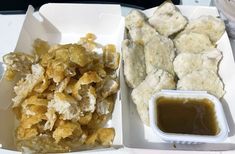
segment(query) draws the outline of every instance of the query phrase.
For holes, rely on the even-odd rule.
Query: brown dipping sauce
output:
[[[217,125],[214,107],[214,105],[210,100],[206,99],[200,99],[174,98],[169,98],[161,97],[157,99],[157,124],[160,129],[164,132],[171,133],[190,134],[199,135],[217,135],[219,132],[218,123]]]

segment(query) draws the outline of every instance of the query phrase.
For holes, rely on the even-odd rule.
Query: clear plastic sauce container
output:
[[[190,91],[168,90],[162,90],[162,91],[153,95],[149,102],[149,107],[150,125],[154,132],[164,140],[170,142],[187,144],[204,143],[215,143],[220,142],[226,139],[228,135],[229,130],[221,102],[214,96],[202,91]]]

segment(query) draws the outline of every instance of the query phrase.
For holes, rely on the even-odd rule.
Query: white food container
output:
[[[218,49],[222,52],[223,58],[220,63],[218,73],[220,77],[224,84],[224,89],[226,93],[220,100],[222,104],[228,125],[230,131],[226,140],[218,143],[192,144],[174,144],[166,142],[159,137],[154,132],[150,127],[143,124],[136,109],[136,106],[133,102],[131,98],[131,89],[127,85],[124,78],[122,65],[120,74],[121,84],[121,92],[123,120],[123,142],[125,147],[132,148],[136,148],[168,150],[178,150],[201,151],[220,151],[235,150],[235,121],[234,123],[235,115],[235,102],[234,104],[235,97],[234,93],[235,89],[235,66],[232,49],[230,43],[227,33],[226,31],[220,39],[216,44]],[[210,15],[215,17],[219,16],[217,9],[215,7],[195,6],[177,6],[184,16],[185,16],[190,20],[195,19],[203,15]],[[149,18],[154,12],[157,8],[153,8],[149,9],[142,12]]]
[[[56,4],[50,3],[42,6],[39,10],[39,16],[35,15],[34,8],[31,6],[28,8],[15,50],[31,54],[32,52],[32,45],[35,39],[39,38],[49,42],[49,44],[58,44],[75,43],[79,41],[79,39],[89,33],[95,34],[97,38],[97,42],[104,45],[109,44],[114,44],[119,53],[121,50],[121,41],[123,40],[124,32],[124,19],[121,15],[121,9],[120,5],[102,4]],[[0,153],[14,152],[17,150],[14,141],[14,134],[17,123],[14,115],[10,107],[12,102],[11,100],[15,95],[13,91],[14,82],[10,82],[3,78],[0,81],[0,96],[1,100],[0,105]],[[122,120],[121,103],[118,92],[113,113],[112,114],[112,118],[107,122],[106,127],[113,127],[115,130],[115,137],[111,148],[102,149],[105,151],[112,149],[119,149],[123,147],[122,138]],[[11,51],[5,51],[6,54]],[[96,152],[99,149],[95,149]]]
[[[223,141],[227,138],[229,130],[228,127],[227,123],[221,103],[215,96],[211,95],[206,92],[198,91],[191,91],[171,90],[161,90],[163,91],[157,93],[152,96],[149,102],[149,110],[150,122],[150,126],[156,134],[157,135],[164,140],[169,142],[176,143],[186,144],[207,143],[217,143]],[[211,101],[214,105],[215,114],[216,120],[218,124],[219,132],[217,135],[197,135],[189,134],[169,133],[161,131],[159,127],[157,125],[157,99],[161,97],[170,98],[178,98],[193,99],[198,100],[203,99],[207,99]]]

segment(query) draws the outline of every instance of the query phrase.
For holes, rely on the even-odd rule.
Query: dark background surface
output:
[[[91,0],[7,0],[3,1],[3,0],[0,3],[0,13],[5,14],[26,13],[25,12],[27,9],[28,5],[32,5],[33,7],[37,9],[41,7],[40,6],[46,3],[94,3],[113,4],[120,4],[123,6],[127,6],[141,9],[145,9],[160,5],[165,0],[103,0],[99,1]],[[180,0],[173,0],[171,1],[175,4],[179,4]]]

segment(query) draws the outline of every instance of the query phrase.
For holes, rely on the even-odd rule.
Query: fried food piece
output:
[[[221,37],[225,31],[225,27],[224,22],[220,19],[209,15],[207,16],[203,15],[205,16],[201,16],[198,18],[190,21],[188,25],[186,26],[185,31],[189,31],[203,34],[207,35],[213,43],[216,43]]]
[[[47,76],[44,76],[43,80],[34,87],[34,91],[38,93],[43,93],[49,86],[51,82],[48,78]]]
[[[58,92],[63,92],[66,88],[70,80],[70,77],[65,78],[63,81],[62,80],[58,86],[57,86],[55,91]]]
[[[20,121],[20,125],[21,127],[26,129],[30,128],[34,125],[42,121],[42,120],[46,120],[46,116],[43,114],[36,114],[32,116],[28,116],[23,114],[21,119]]]
[[[94,42],[96,38],[96,37],[95,35],[91,33],[87,33],[85,37],[81,37],[79,42],[77,43],[81,45],[85,48],[85,49],[89,51],[93,51],[96,47],[101,47],[101,45],[95,42]]]
[[[193,71],[192,73],[186,75],[178,81],[177,85],[177,89],[182,90],[191,90],[206,91],[211,94],[217,97],[217,98],[221,98],[225,93],[223,83],[216,73],[212,71],[204,69],[200,70]]]
[[[49,108],[47,112],[45,114],[47,118],[47,121],[44,126],[44,130],[50,130],[51,131],[52,130],[55,123],[57,119],[57,116],[55,110],[53,108]]]
[[[82,85],[88,85],[92,83],[97,83],[102,81],[102,80],[96,72],[89,71],[89,72],[84,73],[82,77],[79,80],[74,86],[72,90],[72,94],[77,100],[81,100],[82,98],[82,97],[79,93],[80,89],[81,91]]]
[[[149,114],[149,108],[148,104],[144,103],[138,103],[137,105],[136,103],[136,108],[139,115],[140,119],[142,122],[144,124],[148,126],[150,125],[149,116],[148,112]]]
[[[4,74],[4,78],[8,80],[8,81],[12,81],[14,78],[17,72],[12,69],[12,68],[7,66],[7,68]]]
[[[87,33],[86,36],[86,37],[88,41],[92,41],[96,40],[96,36],[95,35],[91,33]]]
[[[53,52],[51,53],[46,53],[42,55],[41,54],[40,61],[39,62],[41,66],[46,67],[49,65],[54,58],[55,57],[55,53]]]
[[[13,71],[19,72],[20,73],[24,75],[27,74],[31,73],[31,66],[35,61],[35,60],[34,56],[19,52],[12,52],[10,53],[9,53],[3,56],[3,61],[7,66],[7,67]]]
[[[49,102],[48,104],[48,108],[52,108],[53,109],[61,115],[63,116],[63,120],[76,120],[76,121],[80,118],[81,110],[78,105],[78,102],[71,96],[60,92],[56,92],[54,95],[54,99]]]
[[[74,44],[70,46],[69,49],[69,53],[70,61],[71,61],[80,66],[83,67],[91,62],[92,62],[92,53],[88,51],[86,51],[86,49],[80,45]]]
[[[24,101],[21,106],[22,108],[22,112],[27,115],[30,115],[43,114],[47,111],[47,107],[48,101],[47,99],[43,99],[36,97],[38,96],[32,95],[34,96],[31,96],[25,100]]]
[[[204,34],[201,34],[193,32],[186,32],[184,33],[180,33],[179,36],[178,34],[174,40],[175,45],[178,53],[182,53],[186,52],[191,53],[200,53],[210,49],[214,48],[214,46],[211,42],[208,36]]]
[[[111,145],[113,141],[115,134],[115,130],[112,128],[101,128],[99,129],[87,138],[86,142],[85,143],[85,144],[90,145],[105,145],[103,146]]]
[[[187,20],[181,13],[173,4],[169,2],[165,2],[160,6],[158,7],[152,16],[152,17],[149,18],[149,22],[160,34],[165,36],[169,36],[181,30],[186,26],[187,22]]]
[[[47,53],[50,48],[49,44],[45,41],[40,39],[36,39],[33,44],[34,52],[35,52],[37,56],[41,57],[45,54]]]
[[[44,134],[40,135],[37,136],[33,137],[32,137],[28,139],[21,140],[16,142],[17,148],[20,151],[22,151],[22,153],[57,153],[68,152],[72,149],[71,148],[64,144],[59,144],[54,142],[54,139],[49,135]]]
[[[167,71],[173,75],[174,75],[173,62],[173,61],[175,57],[175,50],[173,42],[169,39],[163,36],[159,35],[155,35],[145,46],[144,49],[145,54],[146,70],[147,74],[148,74],[153,70],[156,68],[158,69],[162,69],[166,71]]]
[[[95,88],[94,88],[91,86],[88,87],[90,88],[82,88],[82,89],[81,93],[80,91],[82,98],[79,102],[81,109],[82,112],[89,112],[93,113],[95,111],[96,99],[96,92]]]
[[[93,55],[93,59],[92,63],[90,63],[84,67],[80,68],[79,69],[80,73],[83,74],[90,71],[97,72],[98,75],[103,78],[106,77],[107,74],[105,69],[106,69],[104,64],[103,55],[99,55],[95,53]]]
[[[141,119],[143,122],[145,124],[149,126],[148,106],[148,102],[150,98],[154,93],[158,92],[163,89],[173,89],[175,88],[175,84],[174,77],[169,73],[163,70],[159,69],[156,69],[147,75],[146,79],[135,88],[133,90],[131,94],[132,99],[133,101],[137,106],[137,110]]]
[[[59,59],[55,59],[51,60],[47,67],[46,73],[49,78],[49,79],[53,79],[54,82],[58,83],[62,81],[65,77],[65,72],[67,71],[64,71],[68,68],[68,64],[63,61]]]
[[[101,100],[102,101],[98,101],[96,105],[96,111],[98,115],[106,115],[110,113],[112,113],[114,106],[114,101],[113,96],[110,96],[106,98]]]
[[[55,59],[59,59],[64,62],[68,62],[69,60],[69,50],[66,48],[59,48],[61,49],[56,49],[58,50],[54,51],[55,53]]]
[[[202,69],[204,69],[212,71],[217,74],[218,68],[218,64],[222,57],[222,56],[221,52],[216,49],[211,49],[210,51],[206,51],[205,53],[196,54],[192,53],[182,53],[178,55],[175,59],[173,63],[174,65],[174,69],[179,79],[183,78],[185,75],[189,74],[194,71]]]
[[[137,86],[145,79],[146,75],[145,57],[144,54],[144,47],[129,40],[124,40],[122,44],[122,48],[124,63],[124,72],[126,83],[127,83],[129,87],[134,88]]]
[[[103,84],[101,90],[101,94],[103,98],[105,98],[113,94],[117,93],[118,89],[119,89],[119,85],[118,82],[110,77],[108,77],[104,79]]]
[[[38,132],[36,128],[28,128],[18,127],[16,131],[16,138],[20,140],[24,140],[29,139],[38,135]]]
[[[157,33],[153,27],[149,25],[146,21],[146,19],[145,15],[141,12],[137,10],[133,10],[126,16],[125,21],[125,26],[128,30],[130,37],[130,39],[134,41],[136,43],[142,44],[142,45],[148,42],[151,38],[151,37]]]
[[[46,106],[47,106],[48,102],[48,100],[39,98],[35,95],[33,95],[24,100],[22,104],[21,105],[22,108],[24,108],[30,105]]]
[[[83,116],[81,116],[79,120],[78,120],[80,125],[86,125],[91,121],[92,117],[92,113],[90,112],[88,113]]]
[[[60,142],[60,140],[68,137],[72,135],[73,135],[73,133],[76,129],[78,134],[78,131],[81,135],[82,134],[82,130],[79,124],[77,122],[76,124],[71,122],[66,121],[66,122],[63,123],[58,126],[53,133],[53,138],[54,138],[56,143]]]
[[[46,72],[49,79],[53,79],[53,81],[57,83],[61,82],[67,77],[71,77],[76,75],[76,70],[75,72],[76,66],[77,64],[71,62],[70,59],[71,53],[69,52],[70,46],[71,48],[71,52],[76,52],[72,48],[74,48],[73,45],[67,44],[65,45],[57,45],[53,47],[51,47],[49,51],[44,55],[42,56],[41,61],[40,61],[43,66],[47,68]],[[79,55],[79,51],[77,51],[77,56]],[[77,58],[75,57],[74,57],[72,58]]]
[[[32,74],[28,74],[25,79],[26,80],[21,80],[19,84],[13,88],[17,96],[12,99],[14,103],[13,106],[14,107],[18,106],[28,95],[38,83],[39,83],[43,80],[44,68],[39,64],[34,64],[36,65],[32,65]]]
[[[117,53],[115,45],[111,44],[109,44],[105,46],[104,45],[103,52],[104,66],[108,68],[116,70],[118,68],[119,64],[119,60],[120,56],[118,52]]]
[[[92,114],[92,118],[88,124],[87,123],[87,128],[93,130],[95,130],[104,126],[110,118],[112,116],[109,114],[103,115],[99,115],[99,114],[95,112]]]
[[[68,84],[64,90],[65,93],[68,94],[72,94],[73,89],[75,85],[78,81],[78,80],[71,78]]]
[[[56,44],[52,46],[51,46],[49,50],[48,49],[48,53],[52,53],[55,54],[57,50],[61,50],[60,49],[64,50],[69,49],[69,47],[73,44]],[[54,54],[54,56],[55,56],[55,55]]]
[[[114,128],[102,128],[97,131],[98,137],[97,137],[100,141],[102,146],[103,145],[111,145],[114,139],[115,133],[115,132]]]

